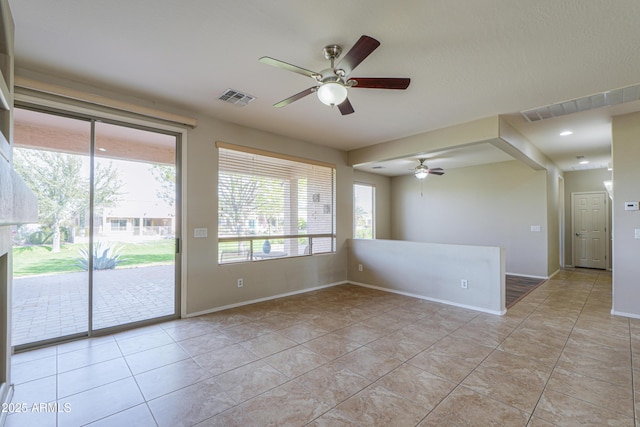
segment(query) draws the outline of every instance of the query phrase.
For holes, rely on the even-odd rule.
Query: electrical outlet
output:
[[[244,279],[241,278],[237,279],[237,286],[238,288],[242,288],[243,286],[243,280]]]
[[[358,271],[361,272],[363,271],[363,264],[358,264]]]
[[[461,282],[461,288],[463,289],[467,289],[468,287],[468,281],[466,279],[462,279]]]

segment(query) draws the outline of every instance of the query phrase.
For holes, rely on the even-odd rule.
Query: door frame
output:
[[[576,257],[577,253],[575,241],[575,213],[574,206],[575,197],[580,195],[599,194],[604,196],[605,210],[605,215],[604,219],[605,225],[605,235],[604,239],[606,260],[605,265],[605,270],[611,270],[611,259],[610,240],[611,232],[609,224],[609,211],[611,207],[608,197],[608,193],[605,191],[585,191],[583,192],[571,192],[571,230],[572,252],[572,258],[573,266],[577,268]]]
[[[558,178],[558,212],[559,252],[559,262],[560,268],[566,268],[565,251],[566,244],[565,239],[565,230],[566,224],[565,209],[565,186],[564,177],[560,176]]]
[[[187,127],[176,122],[171,122],[161,118],[157,119],[150,115],[143,117],[134,113],[128,115],[126,110],[115,110],[108,107],[104,109],[93,108],[81,101],[77,102],[59,96],[43,97],[33,93],[23,92],[18,87],[14,97],[15,107],[30,109],[50,114],[56,114],[72,118],[79,118],[87,120],[103,121],[109,123],[139,129],[143,129],[176,136],[176,221],[175,238],[176,250],[175,263],[175,296],[174,300],[175,306],[173,315],[139,321],[97,330],[93,330],[91,316],[88,320],[88,331],[84,333],[49,339],[33,343],[29,343],[13,347],[14,352],[26,351],[31,349],[73,340],[105,335],[179,318],[186,317],[186,293],[187,289],[186,260],[186,243],[184,239],[187,230],[186,223],[186,199],[187,189],[186,178],[187,174],[186,167]],[[92,308],[88,307],[88,316],[92,315]],[[91,145],[93,150],[93,135]]]

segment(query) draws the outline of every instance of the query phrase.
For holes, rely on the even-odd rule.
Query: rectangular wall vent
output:
[[[640,99],[640,84],[613,90],[563,102],[520,112],[529,122],[533,122],[550,118],[589,110],[623,103],[636,101]]]
[[[245,106],[256,99],[255,97],[238,91],[233,89],[228,89],[217,99],[236,105],[241,106]]]

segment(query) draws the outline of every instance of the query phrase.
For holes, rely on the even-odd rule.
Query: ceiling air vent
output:
[[[640,99],[640,84],[622,88],[596,94],[572,100],[561,102],[546,106],[520,112],[529,122],[533,122],[550,118],[598,108],[636,101]]]
[[[241,106],[245,106],[256,99],[255,97],[238,91],[233,89],[228,89],[217,99],[236,105]]]

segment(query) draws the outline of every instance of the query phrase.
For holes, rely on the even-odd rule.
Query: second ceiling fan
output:
[[[410,83],[410,78],[401,78],[351,77],[351,72],[380,45],[379,41],[369,36],[363,35],[336,66],[335,61],[343,51],[339,45],[328,45],[323,49],[325,57],[331,61],[330,67],[319,72],[313,71],[266,56],[259,59],[260,62],[313,78],[318,84],[276,103],[274,107],[283,107],[312,93],[316,92],[320,101],[329,106],[337,106],[342,115],[352,114],[354,110],[348,98],[347,88],[406,89]]]
[[[425,179],[429,174],[438,175],[443,175],[445,171],[441,168],[430,168],[423,163],[428,159],[422,158],[419,159],[420,164],[413,169],[415,177],[421,180]]]

